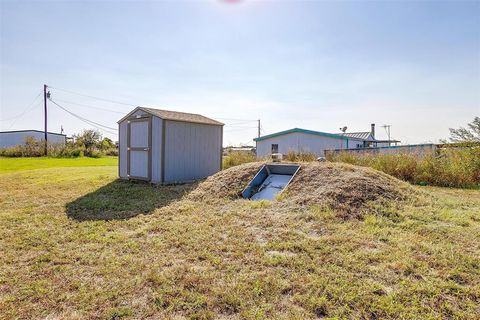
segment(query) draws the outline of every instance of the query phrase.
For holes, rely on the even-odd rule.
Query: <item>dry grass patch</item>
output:
[[[480,311],[480,191],[428,188],[417,193],[422,203],[404,201],[402,207],[377,202],[375,208],[363,214],[363,219],[345,219],[332,208],[326,208],[318,200],[299,203],[291,192],[283,199],[259,205],[233,196],[238,186],[245,187],[241,181],[233,181],[237,186],[229,189],[230,171],[220,173],[227,191],[216,185],[217,197],[211,196],[205,183],[215,184],[211,177],[187,196],[190,186],[178,186],[174,189],[135,184],[107,189],[109,192],[95,192],[116,181],[117,167],[92,167],[88,168],[59,168],[4,174],[0,178],[0,318],[94,319],[245,319],[381,318],[386,319],[413,318],[476,318]],[[95,217],[104,212],[121,212],[130,218],[115,220],[68,218],[68,204],[91,194],[88,202],[77,202],[77,214]],[[138,197],[155,198],[152,203],[134,205],[126,201],[133,192]],[[261,164],[252,164],[245,175],[234,173],[246,180]],[[324,190],[320,182],[313,190]]]

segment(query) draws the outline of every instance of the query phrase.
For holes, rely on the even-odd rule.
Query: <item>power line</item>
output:
[[[241,126],[229,125],[225,125],[226,127],[233,128],[253,128],[257,129],[259,127],[257,126]]]
[[[248,124],[255,121],[246,121],[244,122],[235,122],[229,123],[231,122],[226,122],[225,125],[232,126],[241,126],[250,125]],[[256,120],[255,122],[257,122]]]
[[[101,124],[85,118],[74,113],[63,107],[51,99],[48,99],[55,105],[71,115],[88,124],[98,129],[114,135],[118,133],[107,130],[108,129],[118,131],[118,129],[111,127],[106,126]]]
[[[110,109],[93,106],[91,105],[78,103],[61,99],[56,99],[56,101],[58,101],[67,103],[72,104],[89,108],[105,111],[116,113],[124,115],[128,113],[129,112],[124,112],[112,110]]]
[[[247,119],[241,119],[225,118],[217,118],[216,116],[216,119],[221,120],[226,120],[237,121],[241,121],[250,122],[257,121],[259,120]]]
[[[49,99],[50,101],[60,108],[73,116],[78,118],[79,119],[92,125],[116,131],[117,129],[115,128],[106,126],[88,119],[87,119],[72,112],[63,107],[51,99]]]
[[[249,129],[245,129],[239,128],[241,129],[235,128],[233,129],[228,129],[224,131],[227,132],[234,132],[245,131]]]
[[[14,120],[8,128],[7,130],[9,130],[14,126],[18,119],[19,119],[28,112],[32,111],[35,107],[37,107],[42,104],[38,104],[42,101],[40,101],[35,104],[31,106],[31,108],[25,110],[22,114],[22,115],[14,119]]]
[[[248,129],[252,129],[256,128],[260,131],[260,123],[256,126],[247,126],[248,122],[259,122],[259,120],[249,119],[225,118],[215,118],[219,120],[232,121],[236,122],[232,124],[226,124],[227,127],[235,128],[228,131],[238,131]],[[93,99],[106,102],[122,105],[133,107],[137,107],[138,105],[112,100],[94,96],[56,87],[48,86],[48,88],[61,91],[68,93]],[[93,121],[77,115],[63,107],[51,99],[48,99],[53,103],[59,107],[73,116],[89,124],[98,128],[97,126],[117,131],[118,129],[102,125]],[[109,109],[105,108],[98,107],[86,104],[82,104],[64,100],[57,100],[64,102],[95,109],[100,110],[122,114],[126,114],[126,112],[122,112]]]
[[[48,88],[57,90],[89,98],[107,102],[134,107],[138,107],[138,105],[122,102],[104,98],[98,97],[77,92],[70,90],[65,89],[56,87],[48,86]],[[241,122],[234,125],[239,124],[239,125],[248,122],[255,122],[259,121],[256,119],[248,119],[226,118],[218,118],[214,117],[219,120],[234,121]],[[121,112],[108,109],[104,108],[96,107],[89,105],[76,103],[72,103],[79,105],[94,108],[96,108],[100,110],[109,111],[118,113],[122,113]],[[71,103],[73,102],[69,102],[64,100],[64,102]]]
[[[31,110],[30,108],[33,106],[36,101],[40,96],[42,94],[41,90],[38,94],[30,104],[25,108],[23,112],[16,116],[10,118],[4,119],[0,119],[0,121],[8,121],[15,120],[23,116],[27,111]]]
[[[122,105],[137,107],[137,105],[127,103],[98,97],[84,94],[56,87],[48,86],[49,88],[62,91],[69,93],[94,99],[107,102],[114,103]]]

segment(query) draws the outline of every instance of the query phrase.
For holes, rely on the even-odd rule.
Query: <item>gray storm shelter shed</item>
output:
[[[142,107],[137,107],[119,121],[119,177],[123,179],[143,180],[158,184],[184,183],[205,178],[221,170],[222,160],[223,123],[214,120],[201,115]]]

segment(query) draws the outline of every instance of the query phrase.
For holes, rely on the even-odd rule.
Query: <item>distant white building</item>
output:
[[[317,131],[295,128],[255,138],[256,146],[257,158],[263,158],[274,153],[279,153],[286,154],[290,151],[304,153],[313,153],[319,156],[325,156],[325,150],[353,149],[357,149],[381,146],[389,145],[400,142],[393,140],[389,141],[385,140],[375,140],[375,126],[373,123],[369,132],[338,133],[334,134]]]
[[[0,132],[0,148],[15,147],[13,146],[24,145],[27,138],[31,137],[38,141],[44,141],[44,132],[37,130],[20,130],[18,131],[6,131]],[[47,140],[49,145],[65,145],[66,141],[66,135],[57,133],[47,132]]]

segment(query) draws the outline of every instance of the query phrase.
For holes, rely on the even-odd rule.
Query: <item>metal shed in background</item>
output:
[[[18,130],[16,131],[8,131],[0,132],[0,148],[14,147],[20,145],[25,145],[26,139],[30,137],[38,141],[44,141],[44,131],[34,130]],[[66,141],[66,135],[57,133],[47,132],[48,145],[52,146],[65,145]]]
[[[180,183],[201,179],[220,171],[222,164],[222,155],[223,123],[214,120],[201,115],[148,108],[137,107],[119,121],[119,176],[123,179],[132,179],[143,180],[155,183]]]

